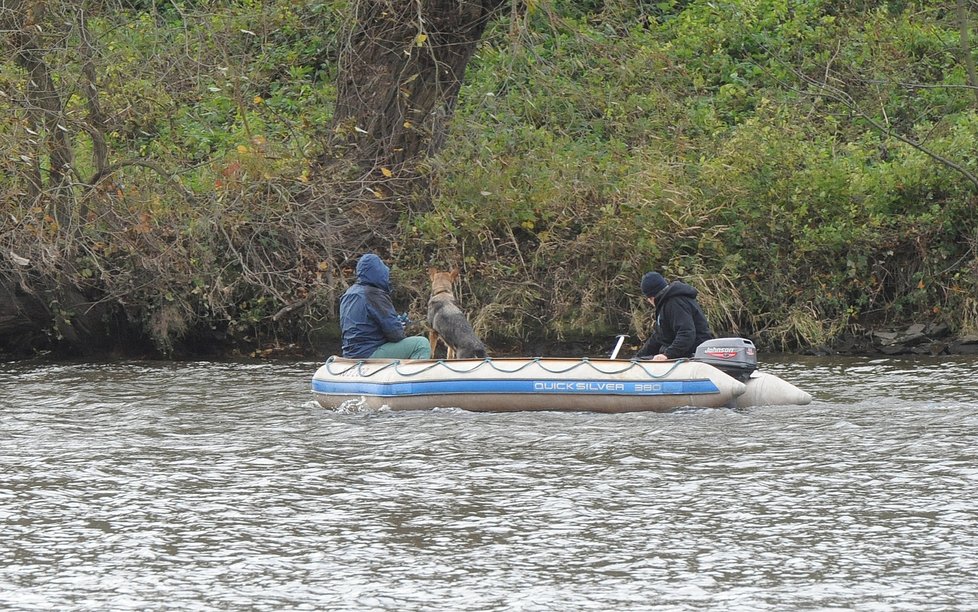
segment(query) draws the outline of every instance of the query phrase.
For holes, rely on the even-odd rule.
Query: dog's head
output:
[[[441,271],[433,267],[429,269],[429,276],[431,280],[432,288],[432,295],[436,295],[440,293],[452,293],[453,284],[459,277],[459,271],[456,267],[449,271]]]

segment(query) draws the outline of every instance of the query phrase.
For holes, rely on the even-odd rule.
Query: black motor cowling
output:
[[[696,349],[693,359],[713,366],[734,378],[744,383],[757,368],[757,358],[755,346],[750,340],[737,337],[730,338],[719,338],[706,341],[699,345]]]

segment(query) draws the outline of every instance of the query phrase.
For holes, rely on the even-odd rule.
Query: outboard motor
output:
[[[693,359],[714,366],[730,376],[742,382],[746,382],[757,368],[757,359],[755,346],[750,340],[737,337],[719,338],[705,341],[696,348]]]

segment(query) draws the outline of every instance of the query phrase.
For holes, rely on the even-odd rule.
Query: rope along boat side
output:
[[[362,401],[367,408],[378,409],[386,406],[393,410],[424,410],[436,407],[453,407],[473,411],[509,412],[517,411],[666,412],[683,407],[718,407],[743,405],[739,398],[746,397],[749,406],[767,403],[809,403],[810,396],[775,376],[753,372],[743,382],[707,363],[695,360],[681,360],[661,362],[600,359],[522,358],[467,360],[353,360],[334,356],[318,369],[312,380],[312,390],[318,402],[326,408],[336,408],[349,401]]]

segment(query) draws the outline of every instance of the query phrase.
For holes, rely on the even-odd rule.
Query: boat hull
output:
[[[367,409],[418,410],[446,407],[482,412],[546,411],[582,411],[612,413],[641,412],[667,412],[686,407],[734,407],[737,398],[746,391],[746,385],[708,364],[685,360],[662,362],[549,358],[464,360],[355,360],[332,357],[313,376],[312,389],[317,401],[326,408],[338,408],[351,401]]]

